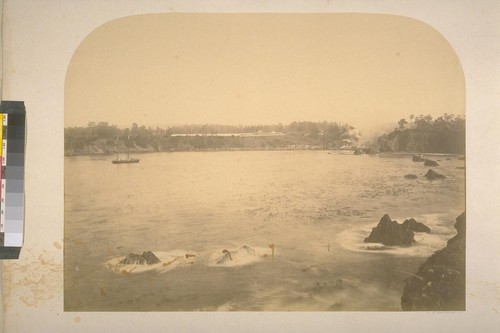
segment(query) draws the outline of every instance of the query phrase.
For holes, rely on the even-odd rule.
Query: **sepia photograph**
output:
[[[100,26],[84,39],[72,56],[65,79],[64,104],[64,311],[465,311],[465,79],[459,59],[446,39],[429,25],[407,17],[376,14],[203,14],[153,14],[124,17]]]
[[[0,0],[2,105],[23,105],[26,110],[22,228],[16,229],[18,259],[0,260],[0,331],[5,332],[266,332],[389,332],[497,332],[500,322],[500,224],[499,187],[500,132],[498,63],[500,59],[500,1],[435,0],[379,1],[364,0],[216,1],[147,0],[71,1]],[[4,125],[3,135],[14,134]],[[1,176],[16,177],[4,169]]]

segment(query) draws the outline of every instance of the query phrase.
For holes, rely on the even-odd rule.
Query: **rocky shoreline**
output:
[[[447,246],[437,251],[420,266],[417,272],[406,279],[404,291],[401,300],[401,309],[407,311],[465,311],[465,255],[466,213],[464,212],[456,218],[455,228],[458,233],[447,242]],[[412,218],[400,224],[396,221],[392,221],[388,214],[385,214],[378,224],[364,241],[366,243],[380,243],[387,246],[401,246],[406,247],[410,246],[415,242],[414,237],[415,232],[431,233],[430,228]]]
[[[436,252],[420,266],[419,271],[406,280],[406,284],[403,295],[401,299],[401,306],[404,311],[465,311],[465,291],[466,283],[465,258],[466,236],[466,214],[464,211],[456,220],[455,227],[458,234],[449,240],[446,247]]]

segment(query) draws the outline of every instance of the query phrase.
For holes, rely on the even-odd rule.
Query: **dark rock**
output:
[[[221,264],[225,263],[229,261],[232,261],[232,257],[230,253],[227,249],[225,249],[221,251],[224,255],[217,261],[217,264]]]
[[[439,166],[439,165],[436,161],[428,159],[425,159],[424,166]]]
[[[427,160],[421,155],[413,155],[412,160],[414,162],[424,162]]]
[[[122,264],[138,264],[142,265],[145,264],[145,258],[141,255],[132,253],[128,255],[124,259],[119,262]]]
[[[373,155],[374,154],[379,154],[379,151],[375,148],[371,146],[367,148],[357,148],[354,150],[354,154],[356,155],[367,154]]]
[[[352,289],[357,289],[357,285],[355,282],[347,280],[339,279],[335,280],[337,281],[329,282],[322,282],[316,281],[315,285],[312,289],[312,293],[319,294],[328,294],[340,292],[343,290],[349,289],[354,290]]]
[[[130,254],[122,260],[119,262],[122,264],[136,264],[143,265],[145,264],[150,265],[162,262],[150,251],[144,251],[142,255],[132,253]]]
[[[381,219],[377,226],[373,228],[371,234],[363,242],[370,243],[381,243],[388,246],[394,246],[411,245],[414,241],[414,235],[413,231],[409,230],[405,230],[397,221],[392,221],[387,213]]]
[[[424,176],[428,179],[430,180],[441,179],[445,178],[445,176],[440,174],[436,172],[431,169],[429,169],[427,173]]]
[[[143,252],[143,256],[146,260],[146,264],[150,265],[153,264],[159,263],[161,262],[158,257],[151,252],[151,251]]]
[[[411,218],[404,221],[402,224],[403,229],[408,230],[410,230],[414,232],[421,232],[430,233],[431,229],[427,226],[421,222],[417,222],[415,219]]]
[[[457,241],[458,238],[465,238],[466,230],[466,213],[464,212],[456,218],[456,222],[454,226],[457,231],[457,235],[449,241]]]
[[[252,248],[246,245],[243,245],[238,251],[239,254],[246,255],[255,255],[255,249]]]
[[[401,305],[403,310],[432,311],[440,310],[447,311],[465,311],[465,256],[466,216],[465,212],[456,218],[455,227],[457,231],[457,235],[448,241],[446,247],[434,253],[419,269],[417,273],[406,280],[406,284],[403,295],[401,299]]]
[[[416,175],[412,174],[408,174],[403,177],[406,179],[416,179],[417,177]]]

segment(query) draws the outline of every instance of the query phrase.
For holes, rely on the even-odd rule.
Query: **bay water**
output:
[[[430,181],[423,176],[429,168],[412,161],[410,154],[358,155],[341,151],[294,151],[227,151],[152,153],[137,155],[141,163],[114,165],[111,156],[65,157],[65,208],[64,295],[66,311],[369,311],[398,311],[405,281],[432,253],[446,245],[446,241],[455,235],[454,220],[465,208],[465,163],[453,155],[427,155],[440,164],[432,168],[447,178]],[[407,247],[390,247],[362,242],[385,213],[399,222],[412,218],[429,226],[432,234],[416,233],[414,245]],[[152,251],[162,262],[154,265],[125,265],[118,262],[130,254]],[[418,179],[405,179],[404,174],[416,174]]]

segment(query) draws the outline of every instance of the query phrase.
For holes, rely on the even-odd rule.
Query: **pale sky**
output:
[[[84,126],[90,121],[104,121],[121,126],[130,126],[133,122],[148,126],[175,124],[261,124],[288,123],[292,121],[336,121],[350,124],[362,131],[406,118],[409,114],[465,114],[465,86],[462,68],[455,53],[449,44],[436,30],[416,20],[397,16],[368,14],[152,14],[128,17],[109,22],[93,31],[76,50],[67,72],[65,92],[65,126]]]

